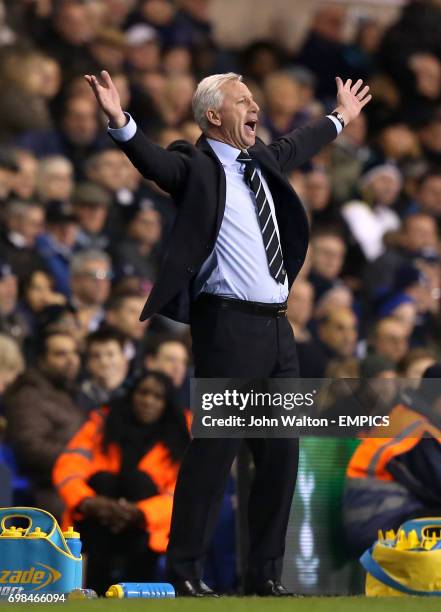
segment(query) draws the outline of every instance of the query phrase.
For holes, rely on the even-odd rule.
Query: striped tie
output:
[[[270,273],[273,278],[282,285],[285,281],[286,273],[284,266],[281,248],[270,206],[265,193],[256,165],[246,150],[243,150],[236,158],[238,162],[245,164],[245,170],[244,175],[245,181],[254,194],[256,203],[256,209],[265,249]]]

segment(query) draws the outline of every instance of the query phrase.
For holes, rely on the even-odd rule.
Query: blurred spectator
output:
[[[343,42],[343,29],[345,24],[346,14],[345,8],[335,5],[320,7],[316,13],[310,31],[296,57],[296,62],[309,68],[318,78],[317,96],[322,100],[330,99],[335,96],[335,74],[343,78],[350,76],[350,69],[345,58],[345,46]],[[326,63],[322,59],[326,57]]]
[[[387,232],[396,231],[400,226],[400,220],[397,214],[391,207],[395,202],[401,189],[401,177],[395,166],[376,166],[362,177],[360,184],[365,201],[354,201],[346,203],[342,208],[342,215],[348,226],[349,230],[360,247],[366,260],[371,261],[379,257],[384,251],[383,237]]]
[[[168,77],[165,84],[160,110],[160,114],[164,124],[171,127],[179,126],[182,123],[192,119],[191,110],[191,103],[196,84],[194,79],[191,75],[181,74],[176,74]]]
[[[176,389],[180,389],[184,383],[189,363],[189,352],[188,347],[185,342],[177,338],[164,336],[150,344],[145,353],[143,365],[149,370],[161,372],[169,377]]]
[[[374,353],[380,355],[396,364],[405,356],[409,348],[409,332],[407,326],[399,320],[393,317],[385,317],[377,322],[374,327],[372,334],[371,345]]]
[[[314,302],[314,289],[312,284],[304,278],[297,278],[290,291],[288,299],[288,303],[287,316],[293,331],[296,343],[299,365],[300,377],[306,377],[314,375],[315,371],[313,367],[315,359],[315,343],[308,327],[312,317]]]
[[[317,329],[317,340],[314,347],[314,358],[312,362],[308,367],[305,363],[304,369],[306,377],[317,378],[323,377],[328,363],[333,359],[345,359],[355,355],[358,334],[356,318],[352,310],[342,307],[337,307],[329,309],[323,319],[318,322]]]
[[[3,396],[6,390],[25,369],[25,362],[19,346],[15,340],[8,335],[1,333],[0,338],[0,413],[3,413],[3,406],[2,402]]]
[[[376,68],[377,53],[381,42],[381,37],[383,33],[381,25],[374,19],[364,18],[360,18],[357,25],[357,29],[353,43],[346,48],[344,54],[345,60],[351,68],[353,74],[355,74],[364,81],[370,77]]]
[[[37,249],[55,282],[55,290],[69,298],[71,293],[70,284],[70,264],[77,240],[79,224],[73,208],[69,202],[57,201],[53,201],[47,203],[46,212],[46,216],[47,232],[39,237],[37,241]]]
[[[18,309],[18,284],[17,277],[9,264],[2,262],[0,264],[0,329],[1,333],[9,335],[21,344],[29,331],[26,321]]]
[[[10,446],[4,443],[4,439],[7,431],[7,420],[4,414],[4,404],[3,400],[6,390],[13,384],[16,379],[25,369],[25,362],[19,346],[15,340],[8,335],[4,334],[0,334],[0,463],[7,467],[11,477],[10,482],[13,495],[13,503],[18,505],[22,503],[29,503],[26,497],[28,486],[27,480],[23,478],[19,471],[14,454]],[[25,498],[19,495],[24,492]]]
[[[9,203],[5,212],[4,221],[4,231],[0,235],[0,257],[8,262],[13,268],[20,279],[30,271],[38,267],[44,267],[43,261],[36,249],[37,238],[44,232],[45,212],[41,205],[36,202],[24,202],[16,200]]]
[[[19,167],[14,152],[10,149],[3,146],[0,150],[0,204],[6,204],[13,193],[16,182],[16,176],[19,170]]]
[[[323,228],[314,232],[311,238],[311,269],[308,280],[314,285],[315,295],[316,302],[322,294],[329,289],[338,284],[338,279],[343,267],[346,249],[345,243],[340,233],[332,228]]]
[[[124,34],[120,30],[114,29],[106,28],[98,31],[89,45],[90,53],[99,71],[104,65],[112,74],[122,69],[125,59],[126,42]]]
[[[0,65],[0,81],[3,93],[0,99],[0,114],[2,118],[0,126],[0,139],[4,142],[12,142],[24,132],[49,130],[51,126],[51,121],[45,99],[41,94],[41,87],[45,78],[41,68],[42,57],[40,53],[26,49],[11,48],[2,54]]]
[[[104,251],[89,250],[80,252],[74,255],[71,261],[70,271],[71,279],[72,303],[76,310],[82,329],[90,331],[96,331],[104,318],[104,305],[109,296],[111,285],[112,271],[110,258]]]
[[[265,80],[263,89],[265,97],[265,112],[261,122],[263,126],[268,130],[272,140],[282,136],[305,123],[308,117],[301,107],[300,104],[298,87],[296,82],[289,72],[284,72],[280,71],[268,75]]]
[[[84,182],[78,185],[73,194],[72,199],[74,206],[74,211],[79,223],[79,230],[76,237],[76,247],[80,250],[96,249],[101,250],[106,250],[109,245],[109,238],[105,230],[111,199],[110,194],[103,188],[97,184]]]
[[[441,113],[439,110],[424,121],[419,124],[418,134],[419,140],[425,157],[429,163],[439,166],[441,165]]]
[[[175,45],[163,49],[162,60],[163,69],[167,75],[188,74],[192,72],[192,57],[190,49],[184,46],[180,46]]]
[[[174,489],[181,459],[189,440],[184,414],[176,406],[173,388],[168,378],[159,373],[142,372],[133,382],[125,395],[110,402],[110,409],[95,410],[82,428],[71,440],[66,450],[56,463],[53,474],[54,482],[67,508],[63,525],[74,524],[80,530],[85,552],[88,556],[86,581],[88,585],[102,595],[112,581],[114,569],[122,569],[125,580],[148,582],[156,579],[158,555],[164,553],[168,542]]]
[[[370,154],[367,142],[367,123],[365,113],[360,113],[358,117],[352,121],[331,145],[331,174],[330,179],[332,183],[332,190],[333,196],[339,204],[352,199],[355,195],[355,187],[362,173],[363,166],[367,161]]]
[[[60,519],[62,511],[62,504],[51,484],[51,474],[54,463],[68,441],[84,421],[85,415],[75,402],[75,383],[80,363],[76,342],[70,335],[53,332],[46,335],[42,341],[37,368],[28,370],[21,374],[9,389],[5,397],[6,415],[8,423],[7,438],[13,449],[19,466],[32,483],[36,506],[50,512]]]
[[[418,190],[416,194],[416,205],[421,212],[434,217],[438,222],[438,226],[441,227],[441,169],[433,169],[435,170],[430,170],[421,177]]]
[[[34,155],[26,151],[19,149],[15,151],[15,157],[18,167],[18,171],[15,175],[13,190],[18,199],[25,200],[31,200],[35,195],[38,172],[38,163]]]
[[[316,303],[314,311],[314,319],[319,320],[323,318],[327,313],[330,310],[337,307],[342,307],[352,309],[354,300],[351,290],[343,284],[339,284],[329,289],[322,294]]]
[[[283,53],[281,48],[271,41],[262,40],[252,43],[243,50],[241,56],[242,67],[241,71],[247,80],[255,81],[256,83],[261,85],[266,77],[280,69],[282,62],[282,57]]]
[[[399,270],[420,258],[438,259],[439,238],[437,226],[433,217],[427,214],[415,213],[404,218],[395,246],[389,246],[382,255],[366,267],[364,273],[364,286],[368,295],[374,297],[393,285]]]
[[[87,337],[85,355],[86,375],[81,384],[78,402],[88,411],[108,404],[109,400],[119,396],[123,393],[123,385],[128,374],[128,361],[125,351],[125,338],[120,333],[110,329],[102,329],[92,333]]]
[[[112,250],[113,260],[120,268],[130,267],[136,276],[153,281],[155,280],[158,266],[158,248],[161,238],[162,222],[160,212],[155,208],[153,200],[145,198],[141,200],[127,210],[126,215],[127,224],[125,234]]]
[[[398,372],[401,377],[408,379],[405,384],[415,388],[417,387],[425,371],[430,367],[435,364],[436,360],[435,355],[432,351],[424,348],[416,348],[410,350],[400,361],[398,364]]]
[[[380,58],[383,69],[391,76],[413,111],[415,113],[417,103],[421,103],[427,96],[425,67],[415,65],[415,59],[420,52],[435,58],[440,58],[439,29],[441,25],[441,10],[437,3],[426,0],[413,0],[403,6],[400,18],[385,32],[380,48]]]
[[[34,268],[22,277],[20,283],[20,312],[26,321],[30,336],[34,336],[38,331],[39,325],[39,315],[47,306],[54,305],[64,305],[67,299],[61,294],[54,291],[54,280],[50,274],[44,269]]]
[[[60,155],[68,158],[72,162],[76,178],[82,178],[82,166],[85,157],[103,148],[108,146],[108,138],[99,125],[96,102],[91,96],[72,96],[66,100],[60,123],[59,130],[38,132],[29,131],[17,140],[18,145],[33,152],[38,157]]]
[[[63,201],[69,200],[72,193],[73,185],[73,167],[70,161],[66,158],[60,155],[53,155],[42,158],[39,163],[37,175],[37,192],[39,200],[43,203],[54,200]]]
[[[134,365],[137,365],[142,347],[141,341],[144,337],[150,320],[144,321],[140,321],[139,316],[147,297],[138,290],[128,289],[113,295],[106,304],[106,323],[117,330],[131,341],[126,347],[127,354],[130,360],[135,359]]]
[[[154,72],[158,70],[160,66],[160,47],[157,34],[154,28],[146,24],[135,24],[126,31],[127,55],[127,61],[130,70],[134,72]]]
[[[302,200],[307,209],[310,217],[311,223],[316,230],[322,227],[337,226],[342,223],[338,212],[332,202],[331,184],[329,175],[321,169],[314,169],[304,174],[304,191]]]
[[[417,159],[420,154],[420,149],[417,134],[405,123],[392,117],[380,131],[376,140],[376,147],[373,148],[373,156],[369,163],[372,164],[395,164],[401,169],[413,159]]]
[[[295,282],[290,291],[288,302],[287,316],[292,328],[297,344],[307,342],[312,338],[307,326],[312,316],[314,301],[314,290],[311,283],[302,279],[300,279]]]
[[[133,203],[134,196],[133,192],[138,188],[137,172],[122,151],[108,147],[102,151],[94,154],[87,158],[84,167],[84,172],[88,180],[97,184],[111,193],[117,202],[123,206],[128,206]]]
[[[90,18],[90,7],[77,0],[70,0],[54,4],[51,22],[43,19],[41,23],[41,29],[37,34],[37,41],[46,51],[50,55],[56,58],[63,67],[64,71],[69,75],[88,73],[92,62],[89,49],[87,45],[93,38],[92,20]]]

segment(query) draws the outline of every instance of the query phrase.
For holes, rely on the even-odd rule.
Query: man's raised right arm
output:
[[[153,180],[165,191],[172,194],[178,191],[185,180],[187,175],[187,166],[186,159],[181,153],[167,150],[149,141],[143,133],[137,126],[133,118],[122,110],[118,92],[108,72],[101,71],[102,83],[93,75],[85,75],[85,78],[91,87],[101,108],[109,120],[109,134],[145,178]]]

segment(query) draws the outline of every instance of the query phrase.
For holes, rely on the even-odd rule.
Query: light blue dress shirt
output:
[[[288,281],[286,276],[284,283],[280,284],[271,276],[257,215],[254,194],[244,181],[244,165],[235,160],[241,151],[229,145],[212,139],[206,139],[223,166],[226,178],[226,192],[225,211],[214,249],[203,264],[193,284],[194,297],[202,292],[249,301],[265,303],[283,303],[288,297]],[[115,140],[126,141],[133,137],[137,129],[135,121],[130,116],[126,126],[119,129],[108,128]],[[266,181],[258,168],[259,175],[268,200],[279,240],[280,240],[273,199]],[[335,125],[338,134],[342,127],[336,118],[329,116]]]

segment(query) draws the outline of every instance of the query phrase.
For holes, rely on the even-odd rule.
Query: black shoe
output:
[[[294,594],[288,591],[279,581],[275,580],[268,579],[251,587],[246,588],[245,595],[255,595],[263,597],[283,597],[294,596]]]
[[[197,579],[195,580],[178,580],[173,582],[174,589],[177,597],[220,597],[220,595],[207,586],[202,580]]]

